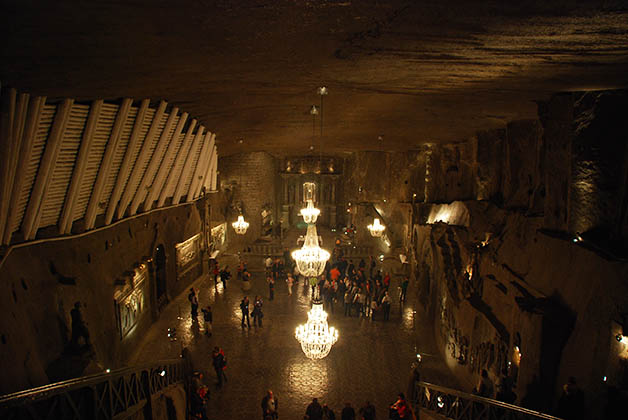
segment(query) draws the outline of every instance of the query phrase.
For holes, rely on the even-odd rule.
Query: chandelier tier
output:
[[[317,230],[315,224],[309,224],[307,230],[303,246],[301,249],[293,251],[291,255],[297,264],[297,268],[300,274],[306,277],[318,277],[323,271],[326,263],[330,257],[330,253],[319,246]]]
[[[249,226],[249,223],[245,221],[243,215],[239,215],[237,221],[232,223],[232,226],[237,234],[241,235],[245,234]]]
[[[315,207],[312,200],[308,200],[306,208],[302,208],[300,211],[300,214],[303,218],[305,223],[310,224],[315,224],[318,216],[320,215],[320,210]]]
[[[326,357],[329,353],[333,344],[335,344],[338,338],[338,331],[333,327],[329,327],[327,321],[327,313],[323,310],[321,301],[315,301],[311,309],[308,313],[308,320],[306,324],[297,326],[295,335],[301,346],[302,350],[307,357],[314,360]]]
[[[385,229],[385,225],[380,224],[380,222],[379,218],[374,218],[374,220],[373,224],[369,224],[367,227],[373,237],[381,237]]]

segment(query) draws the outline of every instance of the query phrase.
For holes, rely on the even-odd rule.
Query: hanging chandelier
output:
[[[307,357],[314,360],[326,357],[329,353],[333,344],[335,344],[338,338],[338,331],[333,327],[329,327],[327,321],[327,314],[322,307],[322,301],[319,299],[313,303],[312,309],[308,313],[308,320],[306,324],[297,326],[295,335],[296,339],[300,342],[302,350]]]
[[[302,208],[300,211],[300,214],[303,218],[305,223],[310,224],[315,224],[318,216],[320,215],[320,210],[315,207],[312,200],[308,200],[306,208]]]
[[[380,222],[379,218],[374,218],[374,220],[373,224],[369,224],[367,227],[373,237],[381,237],[385,229],[385,225],[380,224]]]
[[[300,274],[306,277],[317,277],[323,272],[326,262],[329,260],[330,256],[329,252],[319,247],[318,236],[315,225],[311,224],[308,226],[307,231],[303,245],[301,249],[293,251],[291,255],[297,264],[297,268]]]
[[[244,220],[243,215],[239,215],[237,221],[232,223],[233,229],[235,230],[236,234],[243,235],[245,234],[249,226],[249,223]]]

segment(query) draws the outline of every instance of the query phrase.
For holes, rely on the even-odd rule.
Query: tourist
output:
[[[406,402],[405,397],[403,393],[399,393],[397,401],[390,406],[391,412],[390,410],[391,418],[395,419],[412,419],[412,416],[410,408]]]
[[[516,400],[517,396],[513,391],[513,379],[508,376],[504,376],[501,380],[498,386],[499,391],[497,392],[496,396],[496,400],[510,404],[514,404]]]
[[[322,419],[325,420],[335,420],[335,413],[326,405],[328,404],[323,404],[323,408]]]
[[[384,320],[387,321],[389,320],[390,311],[391,307],[391,300],[387,291],[386,290],[382,299],[381,304],[383,310],[384,316]]]
[[[278,401],[275,397],[272,390],[269,389],[266,394],[263,398],[261,402],[262,412],[262,416],[263,420],[276,420],[278,417]]]
[[[352,407],[350,402],[346,402],[344,407],[341,413],[341,420],[355,420],[355,416],[356,414],[354,408]]]
[[[226,289],[227,282],[231,276],[230,270],[229,270],[228,266],[225,266],[224,270],[222,270],[220,275],[223,285],[223,289],[226,290]]]
[[[578,386],[574,377],[569,377],[567,383],[563,385],[563,391],[558,403],[556,416],[566,420],[580,420],[586,418],[585,408],[584,393]]]
[[[205,331],[205,335],[207,335],[211,337],[212,333],[212,328],[213,316],[211,308],[212,307],[208,305],[207,307],[202,309],[203,314]]]
[[[218,279],[220,272],[219,265],[217,259],[214,259],[213,268],[213,273],[215,289],[217,289]]]
[[[241,325],[244,330],[245,324],[245,320],[246,318],[247,325],[250,330],[249,306],[249,300],[247,296],[245,296],[242,300],[240,304],[240,308],[242,313]]]
[[[274,290],[275,278],[269,276],[267,279],[269,290],[269,301],[272,301],[274,298]]]
[[[405,276],[401,284],[400,301],[401,302],[405,302],[406,298],[407,288],[408,288],[409,280],[408,276]]]
[[[321,406],[318,402],[317,398],[313,398],[312,403],[309,404],[306,410],[306,415],[309,420],[322,420],[323,411]]]
[[[494,392],[494,386],[493,381],[489,378],[488,373],[486,369],[482,369],[480,379],[474,391],[476,395],[487,398],[493,398]]]
[[[288,274],[288,276],[286,280],[286,282],[288,290],[288,295],[291,296],[292,294],[292,288],[294,283],[294,279],[292,275],[293,274]]]
[[[370,403],[371,402],[367,400],[364,406],[359,409],[359,414],[361,415],[362,419],[363,420],[375,420],[376,418],[376,411],[375,406]]]
[[[193,321],[197,320],[198,314],[198,304],[199,306],[198,300],[195,289],[194,288],[190,288],[190,292],[188,295],[188,299],[191,305],[191,316]]]
[[[259,326],[261,329],[262,325],[262,322],[263,314],[262,310],[263,302],[260,296],[256,296],[254,302],[254,307],[252,313],[254,324],[255,327]]]
[[[344,296],[344,313],[345,317],[347,316],[351,317],[351,308],[352,302],[351,289],[347,288],[345,293]]]
[[[225,371],[227,363],[226,357],[222,349],[216,346],[212,353],[212,363],[215,370],[218,381],[217,386],[221,388],[224,379],[225,382],[227,382],[227,379]]]

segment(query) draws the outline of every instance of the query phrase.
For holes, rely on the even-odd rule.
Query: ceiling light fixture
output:
[[[374,218],[374,220],[373,224],[369,224],[367,227],[372,237],[381,237],[385,229],[385,225],[381,224],[379,218]]]
[[[312,200],[308,200],[306,208],[302,208],[300,211],[300,215],[302,216],[305,223],[310,224],[315,224],[318,216],[319,216],[320,212],[319,208],[314,207]]]
[[[321,359],[328,355],[333,345],[338,339],[338,331],[333,327],[329,327],[327,321],[327,314],[322,307],[322,302],[320,299],[314,302],[312,308],[308,313],[308,320],[306,324],[300,325],[296,328],[295,336],[300,343],[302,350],[307,357],[314,360]]]
[[[249,226],[249,223],[245,221],[243,215],[239,215],[237,221],[232,223],[232,226],[236,233],[236,234],[243,235],[245,234]]]

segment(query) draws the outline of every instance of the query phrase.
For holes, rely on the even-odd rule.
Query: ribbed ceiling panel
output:
[[[71,227],[71,223],[85,218],[87,209],[96,203],[96,215],[105,213],[114,188],[118,183],[135,212],[146,197],[148,189],[135,196],[141,181],[143,186],[152,186],[159,174],[158,190],[164,188],[167,180],[171,180],[167,193],[171,197],[184,168],[191,169],[185,181],[185,195],[190,186],[195,167],[198,163],[202,144],[198,144],[190,153],[187,160],[189,146],[193,141],[194,135],[190,133],[188,146],[183,150],[183,140],[187,137],[185,130],[173,139],[181,115],[174,116],[159,148],[160,139],[170,115],[162,111],[166,103],[161,101],[159,121],[155,122],[154,134],[144,146],[158,109],[149,107],[145,108],[144,120],[138,125],[136,144],[129,148],[140,107],[130,107],[121,127],[115,150],[108,151],[114,126],[119,117],[120,104],[105,103],[101,100],[88,104],[75,103],[71,100],[65,100],[62,106],[53,103],[42,106],[32,142],[22,152],[28,154],[19,158],[27,163],[20,173],[19,191],[14,191],[11,214],[15,215],[7,227],[8,237],[21,230],[27,208],[33,230],[59,225],[59,230],[47,230],[42,235],[46,236],[53,232],[69,232],[76,229],[92,228],[94,222]],[[92,197],[98,176],[105,176],[99,197]],[[41,197],[32,197],[35,181],[42,180],[36,190],[41,192]],[[43,232],[34,232],[29,224],[28,238],[36,237]],[[130,167],[120,174],[121,165],[127,159]],[[107,169],[102,166],[104,156],[111,156],[107,160]],[[154,191],[152,198],[156,199],[161,196],[161,191]],[[179,153],[185,155],[174,168]],[[39,168],[46,155],[45,169]],[[13,235],[13,241],[20,241],[20,235]],[[53,123],[55,128],[54,139],[49,138],[52,133]],[[127,185],[133,173],[133,185]],[[0,92],[9,92],[16,96],[14,89]],[[123,103],[129,104],[130,99],[125,99]],[[143,108],[149,103],[145,99]],[[151,173],[145,173],[150,166]],[[65,111],[57,115],[58,110]],[[78,162],[80,156],[84,161]]]
[[[132,185],[128,185],[127,188],[131,188],[132,193],[133,191],[133,197],[137,192],[138,186],[141,181],[148,166],[155,150],[158,141],[165,126],[169,114],[163,113],[160,120],[157,123],[157,130],[155,136],[151,140],[147,154],[146,159],[142,162],[142,166],[139,172],[137,180]]]
[[[197,164],[198,166],[201,151],[204,143],[204,141],[199,141],[198,147],[192,151],[193,153],[191,157],[191,161],[189,160],[184,163],[186,166],[189,165],[191,166],[191,169],[184,185],[185,185],[183,191],[183,196],[187,195],[192,182],[192,180]]]
[[[126,121],[123,127],[119,141],[114,155],[112,164],[107,181],[106,182],[102,197],[103,202],[107,203],[107,206],[99,207],[97,214],[102,214],[105,212],[109,202],[113,188],[119,175],[119,171],[126,152],[139,109],[138,107],[131,107]]]
[[[57,224],[62,209],[81,141],[82,135],[89,111],[89,105],[74,104],[71,109],[69,118],[65,129],[60,151],[55,165],[50,186],[45,193],[45,200],[42,204],[42,210],[41,220],[39,224],[40,228]]]
[[[18,217],[15,220],[11,230],[15,231],[20,228],[26,207],[28,203],[39,165],[52,124],[56,111],[57,105],[45,105],[43,108],[36,134],[32,152],[29,161],[24,181],[22,185],[22,189],[19,193]]]

